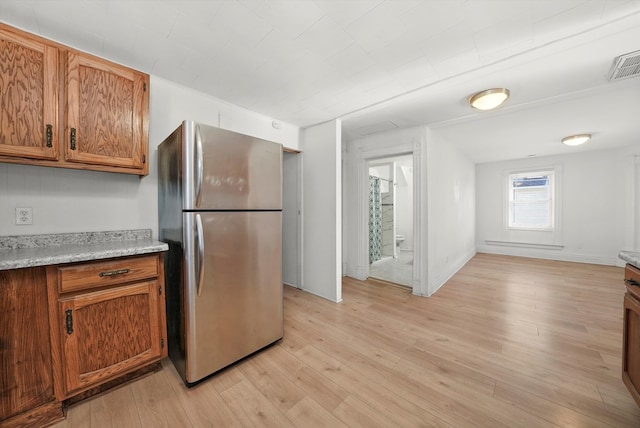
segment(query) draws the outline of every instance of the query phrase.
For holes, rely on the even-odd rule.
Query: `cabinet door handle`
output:
[[[631,286],[640,286],[640,283],[637,281],[633,279],[629,278],[625,278],[625,283]]]
[[[47,124],[46,127],[46,147],[52,148],[52,139],[53,133],[52,126],[51,124]]]
[[[129,273],[131,269],[126,268],[124,269],[119,269],[111,271],[104,271],[99,273],[100,278],[101,277],[107,277],[119,275]]]
[[[68,308],[65,312],[66,329],[66,333],[68,334],[72,334],[73,332],[73,325],[72,310]]]
[[[70,149],[72,150],[76,150],[76,128],[71,128],[70,131]]]

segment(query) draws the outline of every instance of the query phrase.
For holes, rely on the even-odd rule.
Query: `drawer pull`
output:
[[[640,286],[640,283],[637,281],[633,279],[629,278],[625,278],[625,283],[631,286]]]
[[[107,277],[119,275],[129,273],[131,269],[126,268],[124,269],[120,269],[109,271],[104,271],[99,273],[100,278],[101,277]]]

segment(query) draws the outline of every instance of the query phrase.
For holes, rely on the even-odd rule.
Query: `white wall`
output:
[[[341,275],[342,267],[342,202],[341,135],[341,121],[333,121],[327,123],[303,129],[301,134],[301,146],[304,158],[303,177],[303,289],[307,291],[338,303],[342,299]]]
[[[415,127],[375,134],[346,143],[346,192],[344,209],[345,217],[345,224],[343,237],[345,252],[345,274],[351,277],[363,280],[368,276],[368,224],[366,220],[368,216],[368,171],[365,164],[370,160],[389,158],[402,153],[421,152],[426,140],[426,127]],[[419,261],[415,261],[412,285],[415,292],[421,288],[421,282]]]
[[[413,250],[413,166],[412,157],[399,158],[396,162],[396,234],[402,235],[406,238],[399,246],[400,249]],[[406,177],[403,176],[402,167],[408,168]]]
[[[471,258],[475,255],[475,165],[436,131],[427,130],[427,152],[426,157],[427,169],[427,208],[428,216],[426,233],[421,236],[428,241],[428,295],[432,295]]]
[[[146,228],[157,228],[157,200],[155,182],[128,175],[8,164],[0,164],[0,235],[17,235]],[[15,226],[15,207],[31,207],[33,211],[33,225]]]
[[[367,171],[363,168],[367,159],[376,159],[413,151],[414,193],[413,222],[416,239],[414,243],[413,294],[428,296],[435,292],[475,254],[475,165],[438,133],[425,127],[416,127],[377,134],[348,142],[348,175],[347,220],[345,238],[347,242],[347,274],[358,279],[365,279],[368,272],[368,258],[366,253],[367,225],[363,225],[363,210],[367,209],[364,192],[368,192],[368,183],[364,183]]]
[[[636,243],[627,244],[625,236],[634,236],[633,225],[637,224],[638,212],[637,196],[633,189],[638,183],[637,166],[633,156],[640,148],[634,148],[582,152],[570,155],[531,158],[505,162],[480,164],[476,166],[477,197],[476,244],[478,251],[485,252],[581,262],[613,265],[617,263],[617,253],[624,248],[633,250]],[[503,170],[538,168],[554,164],[562,167],[560,198],[557,202],[560,206],[560,247],[556,249],[542,248],[531,248],[526,246],[490,245],[485,241],[510,241],[504,232],[503,221],[504,204],[503,199],[504,187]]]
[[[283,144],[287,148],[299,150],[299,127],[278,121],[281,129],[277,129],[272,126],[273,119],[200,92],[151,75],[150,110],[150,150],[155,147],[184,120],[192,120]]]
[[[280,122],[280,129],[272,128],[272,119],[151,75],[150,89],[149,175],[141,179],[132,175],[7,164],[0,163],[0,236],[7,235],[93,231],[145,228],[152,228],[153,236],[157,236],[157,145],[186,118],[282,143],[288,148],[299,149],[299,128]],[[15,220],[15,207],[33,207],[33,225],[17,226]]]

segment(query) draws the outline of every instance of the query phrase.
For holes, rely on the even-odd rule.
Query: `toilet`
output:
[[[405,236],[403,235],[396,235],[396,246],[398,246],[399,247],[401,243],[405,240]]]

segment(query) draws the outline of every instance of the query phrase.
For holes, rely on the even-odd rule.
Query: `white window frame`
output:
[[[555,168],[544,168],[546,169],[511,172],[507,176],[507,180],[506,184],[507,188],[507,204],[506,208],[507,212],[507,228],[511,230],[546,231],[554,231],[556,223],[555,215],[556,197],[555,187],[556,189],[556,173]],[[516,224],[512,223],[514,209],[516,202],[513,198],[514,194],[513,189],[513,181],[521,178],[532,177],[543,176],[548,177],[549,181],[548,185],[549,189],[547,202],[549,203],[549,223],[544,225],[539,226],[526,224]]]

